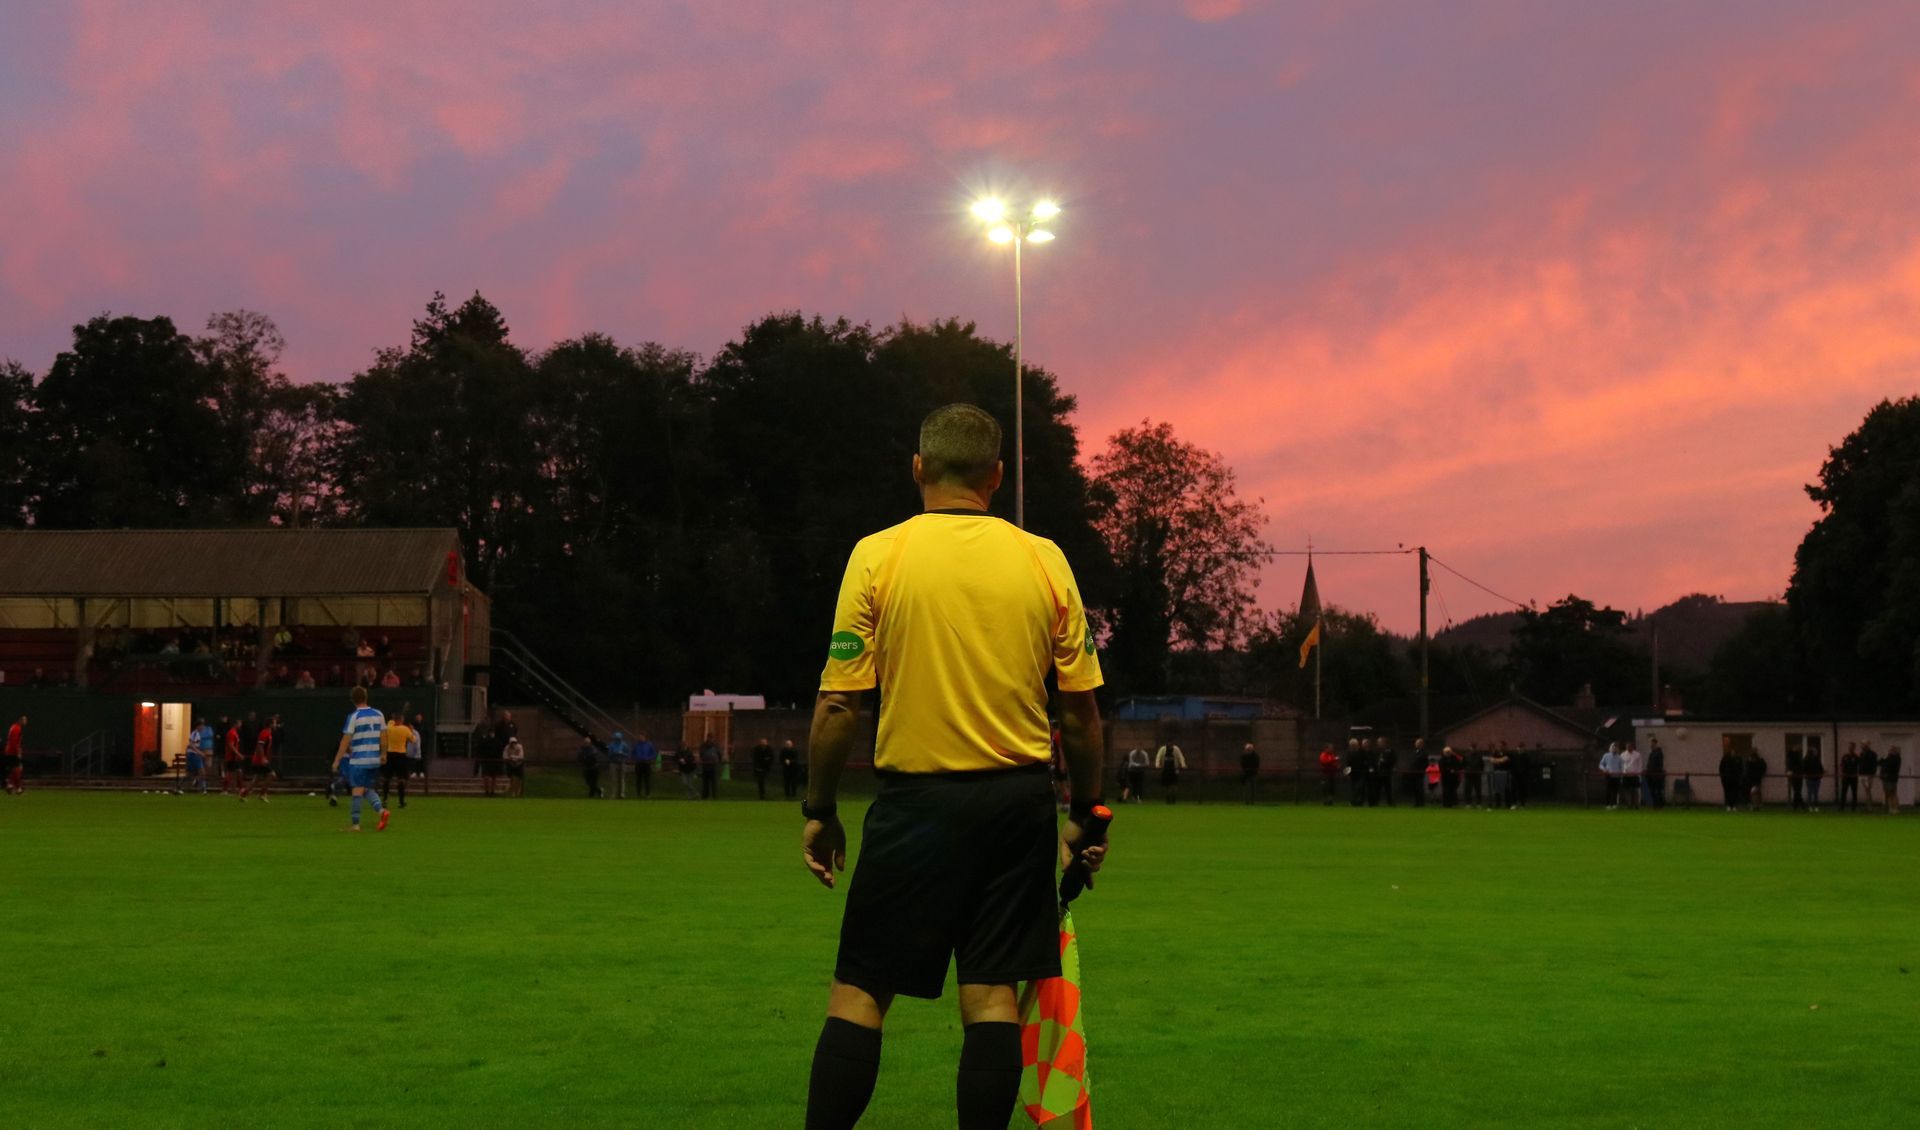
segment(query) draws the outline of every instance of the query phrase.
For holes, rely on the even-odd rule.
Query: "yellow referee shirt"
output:
[[[413,737],[413,732],[410,726],[394,720],[383,730],[383,751],[389,760],[397,756],[406,757],[408,746]]]
[[[1066,559],[1055,544],[982,512],[935,511],[864,538],[855,546],[840,589],[822,691],[883,690],[875,759],[876,768],[906,772],[940,772],[1003,768],[1047,761],[1051,752],[1044,680],[1055,669],[1061,691],[1090,691],[1104,682],[1080,595]]]

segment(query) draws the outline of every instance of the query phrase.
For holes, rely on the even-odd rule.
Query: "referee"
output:
[[[988,514],[989,500],[1002,481],[999,426],[989,414],[970,405],[948,405],[925,418],[912,466],[926,512],[857,543],[843,580],[811,732],[802,842],[805,865],[829,889],[845,865],[846,835],[834,805],[865,691],[883,689],[874,761],[879,790],[864,819],[862,849],[847,897],[826,1018],[813,1058],[805,1126],[810,1130],[853,1128],[867,1107],[878,1074],[883,1020],[896,995],[938,999],[953,962],[964,1033],[956,1086],[960,1130],[1005,1130],[1016,1104],[1023,1064],[1016,984],[1061,975],[1055,866],[1069,858],[1098,795],[1103,742],[1094,691],[1103,682],[1077,585],[1059,548]],[[1063,831],[1057,829],[1049,775],[1048,676],[1056,671],[1073,808]],[[1082,853],[1092,869],[1100,867],[1103,846]]]

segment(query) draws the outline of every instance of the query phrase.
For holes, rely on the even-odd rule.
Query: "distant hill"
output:
[[[1703,594],[1691,594],[1647,615],[1629,617],[1630,638],[1637,647],[1649,647],[1657,626],[1662,667],[1705,673],[1716,650],[1733,636],[1754,612],[1775,605],[1767,601],[1731,602]],[[1522,617],[1518,611],[1479,616],[1452,626],[1434,635],[1436,645],[1459,648],[1475,647],[1492,654],[1505,654]]]

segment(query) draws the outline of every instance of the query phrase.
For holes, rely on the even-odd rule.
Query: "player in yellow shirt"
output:
[[[989,514],[989,501],[1001,482],[1000,428],[990,415],[970,405],[949,405],[927,416],[912,465],[925,513],[861,540],[851,555],[841,589],[810,738],[803,858],[811,873],[828,888],[845,865],[846,838],[834,803],[865,691],[883,690],[874,763],[878,784],[846,902],[827,1016],[813,1059],[806,1125],[809,1130],[843,1130],[860,1120],[877,1079],[882,1021],[896,994],[937,999],[954,964],[964,1030],[957,1090],[960,1130],[1005,1130],[1017,1097],[1022,1067],[1016,985],[1060,974],[1055,863],[1077,853],[1097,870],[1105,847],[1078,848],[1088,813],[1097,804],[1103,743],[1094,692],[1103,679],[1074,576],[1058,547]],[[1074,806],[1064,830],[1056,830],[1046,681],[1056,673]]]
[[[389,719],[381,737],[382,761],[382,792],[391,804],[397,782],[399,807],[406,807],[406,785],[411,766],[410,749],[415,739],[415,732],[406,722],[402,714],[398,712]]]

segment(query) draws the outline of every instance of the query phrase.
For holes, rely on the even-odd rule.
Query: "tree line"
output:
[[[343,381],[293,382],[278,368],[285,343],[270,317],[246,310],[217,314],[194,336],[164,317],[100,316],[83,323],[44,375],[0,363],[0,523],[17,527],[450,526],[461,532],[469,574],[494,600],[494,616],[592,694],[663,704],[705,688],[754,691],[797,703],[813,693],[841,571],[854,540],[916,512],[919,500],[906,472],[924,413],[955,400],[981,405],[1012,431],[1012,349],[958,319],[875,327],[787,311],[757,319],[710,357],[656,343],[627,345],[595,332],[532,351],[515,342],[503,313],[478,293],[455,306],[436,293],[399,343]],[[1236,691],[1308,707],[1314,692],[1296,653],[1310,626],[1293,612],[1260,610],[1253,591],[1267,553],[1261,500],[1242,497],[1226,461],[1151,420],[1118,431],[1084,461],[1073,399],[1043,367],[1023,374],[1028,528],[1059,543],[1074,564],[1101,637],[1111,694]],[[1830,457],[1810,492],[1824,513],[1800,548],[1785,607],[1755,618],[1694,685],[1717,706],[1788,703],[1800,710],[1920,708],[1920,400],[1883,403]],[[1513,689],[1556,704],[1589,682],[1604,702],[1644,700],[1646,658],[1624,637],[1624,614],[1575,597],[1526,613],[1507,650],[1439,649],[1434,693],[1480,705]],[[1390,715],[1410,702],[1417,680],[1410,647],[1367,614],[1330,607],[1324,612],[1326,709],[1329,716]],[[1010,518],[1010,491],[995,506]]]

